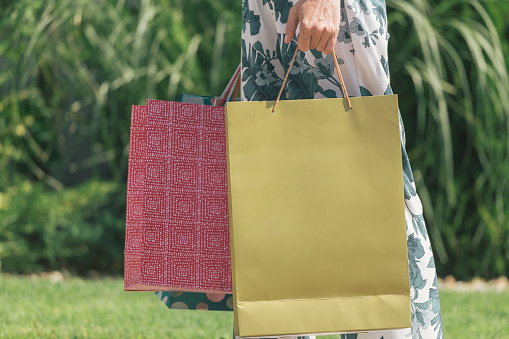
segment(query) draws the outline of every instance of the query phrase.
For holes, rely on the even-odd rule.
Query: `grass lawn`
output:
[[[232,312],[209,312],[169,310],[150,292],[124,292],[122,279],[85,280],[74,278],[55,283],[37,278],[0,276],[0,338],[173,338],[192,339],[231,338],[232,326]],[[445,338],[509,338],[509,292],[499,293],[465,293],[442,291],[441,295],[443,314]],[[340,336],[328,336],[323,338],[334,339]]]

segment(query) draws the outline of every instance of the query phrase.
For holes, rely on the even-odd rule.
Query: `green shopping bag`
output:
[[[235,333],[243,337],[258,337],[367,331],[411,327],[409,278],[404,208],[404,198],[397,95],[337,99],[291,100],[271,102],[227,103],[226,114],[230,234],[232,258]]]

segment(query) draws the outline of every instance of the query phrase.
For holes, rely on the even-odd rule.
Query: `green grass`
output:
[[[69,279],[63,282],[53,283],[46,280],[23,277],[12,277],[0,276],[0,338],[187,338],[191,339],[231,338],[232,312],[208,312],[169,310],[151,292],[124,292],[121,279],[84,280],[76,278]],[[441,291],[445,338],[509,338],[509,292],[499,293],[464,293]],[[329,336],[321,338],[336,339],[340,336]]]
[[[441,291],[440,294],[445,338],[449,338],[453,339],[458,338],[495,339],[509,338],[509,291],[501,293],[493,292],[461,292]]]
[[[197,339],[202,338],[230,338],[232,330],[232,314],[224,312],[210,312],[204,313],[184,311],[171,312],[157,298],[154,293],[144,292],[123,292],[122,279],[84,280],[73,278],[60,283],[54,283],[39,279],[35,280],[25,277],[1,277],[0,282],[0,337],[6,338],[175,338]]]

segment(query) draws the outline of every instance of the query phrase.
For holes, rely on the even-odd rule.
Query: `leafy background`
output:
[[[241,0],[45,0],[20,0],[0,3],[0,191],[0,262],[2,271],[24,273],[58,269],[80,274],[93,270],[115,274],[122,273],[130,104],[143,104],[146,98],[174,100],[179,92],[218,96],[240,60]],[[445,0],[387,0],[390,40],[389,52],[392,87],[399,97],[407,134],[407,146],[435,253],[439,276],[452,274],[461,279],[506,275],[509,268],[509,85],[508,69],[509,53],[509,2],[502,0],[489,2]]]

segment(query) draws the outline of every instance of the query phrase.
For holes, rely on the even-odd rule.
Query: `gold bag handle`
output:
[[[352,109],[352,107],[351,102],[346,89],[343,79],[336,56],[335,52],[334,51],[332,52],[334,61],[340,84],[342,93],[344,98],[346,98],[348,103],[349,108]],[[297,47],[290,63],[288,70],[286,74],[282,85],[272,110],[272,113],[275,113],[275,110],[278,103],[284,87],[286,83],[287,79],[292,67],[299,48]]]

